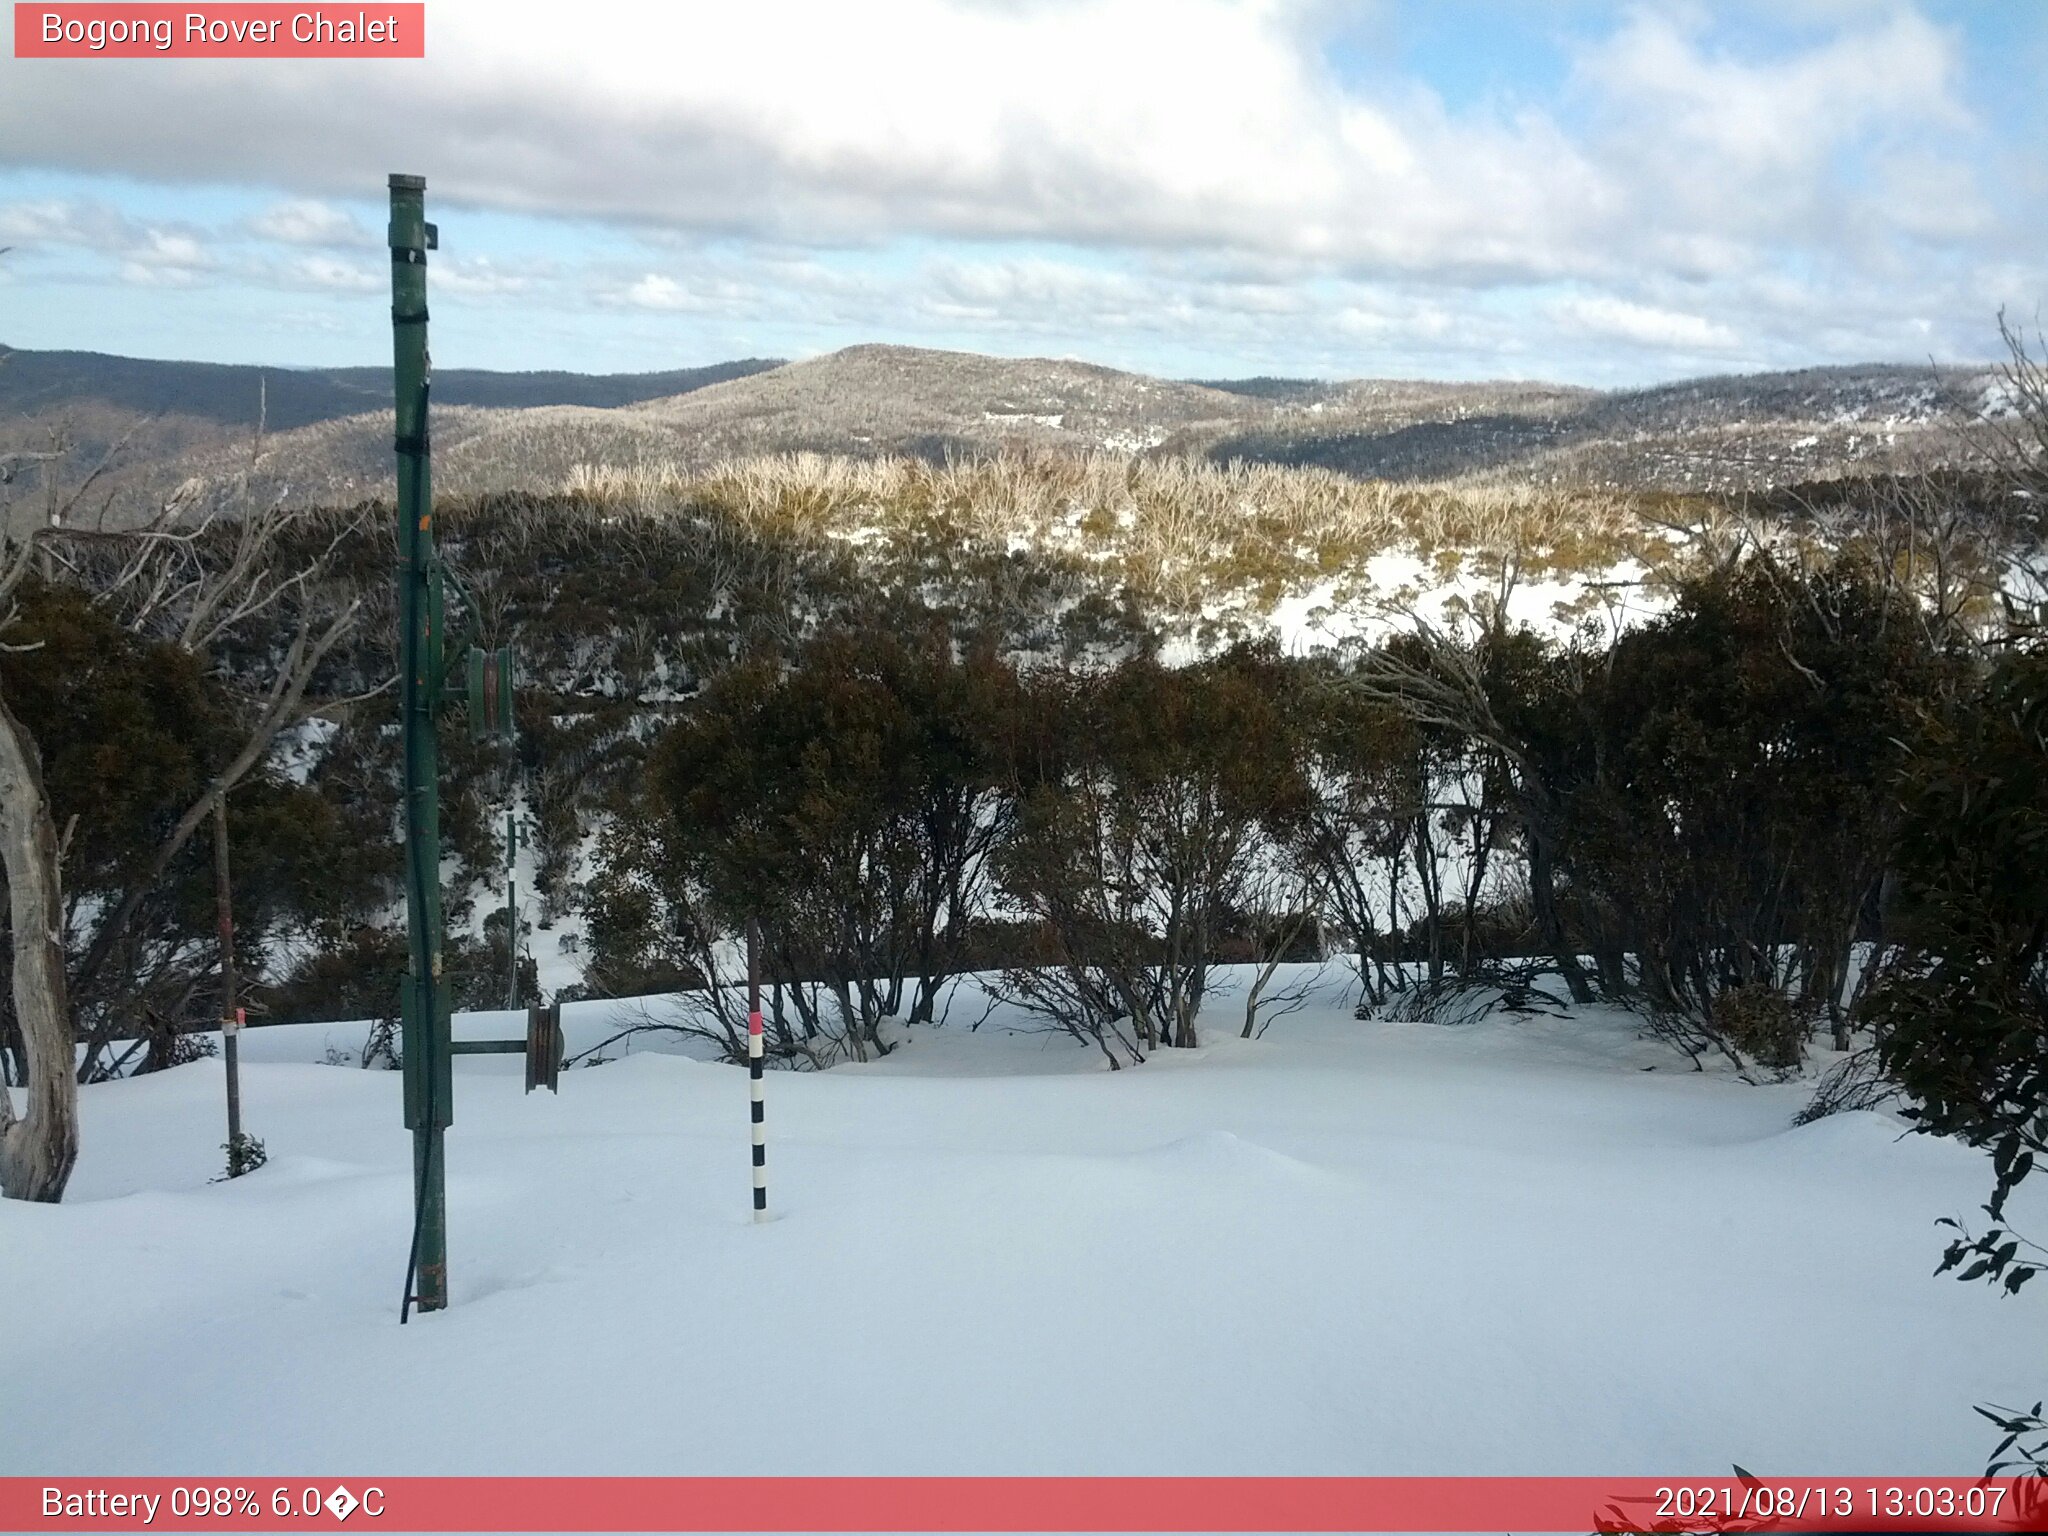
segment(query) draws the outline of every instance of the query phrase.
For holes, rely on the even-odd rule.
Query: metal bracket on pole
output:
[[[508,743],[514,739],[512,654],[509,646],[492,650],[472,648],[468,655],[468,702],[473,739]]]
[[[528,1028],[526,1044],[526,1092],[544,1087],[551,1092],[558,1092],[559,1077],[566,1055],[565,1038],[561,1020],[561,1004],[557,1002],[544,1006],[536,1006],[528,1009]]]
[[[529,1008],[526,1033],[523,1039],[466,1040],[453,1042],[451,1049],[455,1055],[499,1055],[522,1054],[525,1059],[525,1091],[530,1093],[541,1087],[557,1093],[560,1073],[566,1057],[565,1037],[560,1018],[560,1003]]]

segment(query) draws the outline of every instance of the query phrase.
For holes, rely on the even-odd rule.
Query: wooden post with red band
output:
[[[749,919],[747,933],[747,959],[749,998],[748,1029],[748,1048],[750,1092],[753,1221],[762,1223],[768,1219],[765,1157],[764,1052],[764,1023],[761,1009],[758,953],[759,933],[757,921]]]

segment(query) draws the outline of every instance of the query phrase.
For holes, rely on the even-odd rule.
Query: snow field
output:
[[[221,1185],[222,1071],[216,1060],[84,1091],[84,1158],[63,1206],[0,1205],[0,1290],[17,1325],[0,1331],[0,1380],[40,1386],[0,1395],[0,1472],[15,1474],[663,1473],[1714,1474],[1932,1475],[1979,1472],[1994,1432],[1969,1407],[2040,1396],[2048,1317],[2037,1303],[1933,1278],[1940,1215],[1974,1216],[1990,1185],[1985,1158],[1867,1113],[1789,1128],[1805,1085],[1755,1087],[1691,1069],[1612,1012],[1453,1027],[1355,1022],[1335,989],[1250,1043],[1228,991],[1210,1009],[1208,1045],[1111,1074],[1093,1048],[1006,1028],[917,1030],[885,1061],[768,1080],[772,1223],[750,1224],[745,1070],[647,1050],[565,1075],[560,1095],[521,1095],[518,1058],[457,1058],[456,1122],[448,1138],[452,1308],[397,1326],[411,1208],[397,1074],[318,1064],[327,1046],[359,1047],[362,1026],[305,1026],[246,1035],[244,1114],[272,1160],[250,1178]],[[571,1007],[572,1049],[601,1037],[617,1004]],[[2021,1231],[2048,1228],[2041,1205],[2014,1201]],[[475,1016],[462,1034],[504,1033],[510,1017]]]

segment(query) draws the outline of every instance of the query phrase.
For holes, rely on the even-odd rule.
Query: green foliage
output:
[[[1591,947],[1633,953],[1652,1003],[1716,1027],[1718,996],[1734,987],[1794,990],[1815,1009],[1835,1006],[1861,919],[1884,868],[1897,814],[1892,784],[1901,760],[1900,739],[1953,675],[1895,599],[1852,565],[1806,573],[1759,555],[1735,568],[1683,585],[1672,613],[1621,638],[1606,658],[1565,658],[1558,700],[1529,731],[1542,771],[1558,794],[1560,867],[1579,897]],[[1793,1034],[1780,1020],[1765,1024],[1737,1009],[1742,1027],[1764,1027],[1756,1043],[1781,1064]]]
[[[1117,1065],[1116,1039],[1133,1058],[1137,1049],[1113,1027],[1126,1019],[1143,1047],[1195,1045],[1196,1015],[1264,844],[1307,817],[1311,799],[1295,724],[1282,704],[1289,666],[1271,649],[1239,649],[1211,662],[1175,669],[1141,657],[1099,676],[1055,676],[1036,681],[1028,713],[1038,745],[1021,763],[1015,784],[1016,830],[996,854],[1000,883],[1009,904],[1038,923],[1051,940],[1057,963],[1046,969],[1009,971],[1005,983],[1018,1001],[1079,1036],[1096,1040]]]
[[[246,1133],[242,1133],[221,1146],[227,1157],[224,1179],[231,1180],[251,1172],[267,1163],[267,1151],[262,1141]]]
[[[2048,1480],[2048,1418],[2044,1418],[2044,1403],[2038,1400],[2031,1408],[2024,1410],[1979,1406],[1974,1410],[2003,1432],[2003,1437],[1990,1454],[1985,1476],[1993,1478],[2011,1476]],[[2040,1495],[2021,1483],[2014,1490],[2016,1500],[2025,1499],[2039,1507]],[[2038,1523],[2015,1510],[2016,1524]]]
[[[89,977],[72,976],[71,1001],[81,1031],[107,1021],[144,1043],[137,1070],[173,1065],[198,1048],[186,1031],[212,1023],[211,987],[217,964],[217,913],[211,837],[202,827],[158,875],[151,873],[159,849],[246,739],[248,703],[193,651],[135,630],[79,585],[31,582],[24,586],[0,671],[9,705],[37,742],[63,856],[64,890],[74,946],[82,947],[103,915],[133,897],[136,903],[107,962]],[[322,937],[336,932],[350,910],[373,897],[379,837],[365,838],[339,805],[315,788],[291,783],[258,769],[238,783],[228,801],[238,955],[246,973],[260,974],[273,947],[291,935]]]
[[[196,658],[182,649],[135,634],[79,587],[33,582],[23,589],[7,652],[0,652],[0,681],[13,712],[32,733],[41,751],[44,779],[59,836],[70,828],[64,871],[68,893],[97,894],[120,889],[136,872],[235,745],[232,713]]]
[[[1994,1191],[1986,1212],[1998,1223],[2007,1198],[2048,1148],[2048,650],[2009,653],[1947,718],[1932,717],[1921,734],[1905,783],[1905,819],[1898,851],[1898,913],[1906,941],[1866,1000],[1864,1016],[1878,1030],[1884,1067],[1916,1100],[1908,1112],[1923,1130],[1960,1137],[1993,1153]],[[2014,1267],[2017,1251],[1997,1228],[1985,1238],[1952,1244],[1944,1270],[1975,1256],[1962,1277],[2001,1280],[2015,1290],[2032,1266]]]
[[[394,1013],[373,1020],[357,1065],[364,1069],[401,1070],[403,1063],[400,1035],[400,1022]]]
[[[1673,612],[1606,647],[1553,645],[1475,604],[1480,635],[1452,659],[1411,635],[1377,651],[1451,688],[1468,669],[1485,720],[1415,710],[1360,691],[1355,667],[1249,651],[1181,670],[1146,659],[1176,602],[1343,575],[1366,553],[1408,542],[1487,580],[1614,556],[1632,524],[1628,507],[1549,493],[1473,499],[1310,477],[1033,462],[857,471],[794,461],[678,482],[644,505],[598,489],[573,497],[495,497],[449,509],[443,532],[476,597],[486,643],[516,643],[526,678],[519,761],[495,762],[450,731],[444,818],[457,922],[477,882],[497,884],[503,805],[516,795],[535,857],[543,924],[584,902],[592,987],[617,994],[713,981],[712,948],[752,916],[764,922],[770,972],[845,1013],[878,1050],[878,1020],[921,1008],[966,955],[1119,954],[1141,969],[1184,955],[1176,1017],[1216,955],[1260,943],[1251,915],[1298,899],[1241,891],[1244,848],[1264,847],[1350,931],[1364,969],[1408,957],[1477,981],[1528,953],[1594,954],[1603,983],[1643,988],[1696,1021],[1728,1020],[1736,1051],[1782,1061],[1787,1031],[1744,1034],[1728,989],[1775,988],[1802,1019],[1839,996],[1849,946],[1868,926],[1899,811],[1887,790],[1915,718],[1951,681],[1894,598],[1847,563],[1810,570],[1760,555],[1678,585]],[[376,1016],[397,984],[389,934],[398,800],[390,698],[355,703],[321,747],[306,785],[250,779],[232,799],[238,922],[250,971],[285,970],[271,1002],[281,1017]],[[80,824],[65,868],[81,904],[113,888],[236,733],[236,701],[192,659],[121,630],[75,592],[49,590],[23,620],[50,643],[0,666],[41,721]],[[213,913],[203,845],[152,891],[137,942],[175,947],[180,991],[202,972]],[[389,675],[389,626],[370,622],[321,676],[320,691],[353,692]],[[387,600],[382,529],[351,532],[339,560],[374,605]],[[212,659],[223,675],[259,677],[277,638],[255,623]],[[487,929],[471,995],[497,1003],[508,935]],[[571,885],[577,855],[601,815],[609,822],[598,876],[587,893]],[[1083,664],[1023,681],[999,658],[1022,649]],[[313,549],[337,534],[324,513],[288,534]],[[1023,909],[989,899],[997,862]],[[872,511],[871,545],[838,536]],[[172,1023],[186,1006],[174,992],[151,1002]]]
[[[305,956],[274,986],[252,989],[252,996],[275,1023],[385,1017],[397,1009],[407,965],[407,948],[403,930],[364,926],[346,935],[332,947],[322,947]]]
[[[959,655],[943,627],[905,636],[874,621],[810,641],[788,671],[764,660],[727,671],[657,743],[649,760],[643,800],[615,823],[589,897],[590,976],[608,989],[655,975],[717,977],[716,943],[752,919],[761,923],[771,977],[809,985],[793,994],[808,1036],[828,1036],[859,1057],[884,1050],[879,1020],[898,1011],[907,984],[917,982],[913,1011],[927,1011],[979,906],[984,861],[996,828],[990,818],[1017,680],[986,648]],[[816,985],[831,996],[831,1017],[818,1013]]]
[[[278,983],[250,989],[252,1000],[276,1023],[386,1018],[398,1007],[409,958],[404,929],[366,926],[347,934],[335,946],[318,948],[302,957]],[[486,935],[480,940],[451,935],[443,951],[452,1004],[457,1009],[496,1009],[506,1007],[510,957],[503,921],[486,924]],[[540,1000],[534,963],[528,958],[521,965],[518,1006]]]
[[[389,887],[390,847],[377,828],[367,828],[316,786],[295,784],[259,774],[243,781],[228,800],[232,866],[238,942],[250,946],[250,960],[263,958],[257,941],[283,932],[322,944],[332,943],[384,899]]]
[[[1754,983],[1725,988],[1714,998],[1712,1023],[1736,1050],[1768,1069],[1787,1070],[1797,1066],[1802,1058],[1808,1029],[1784,993],[1769,985]]]
[[[1336,925],[1348,934],[1357,955],[1365,1007],[1382,1001],[1384,962],[1396,958],[1383,937],[1397,922],[1384,880],[1408,833],[1407,803],[1422,735],[1404,714],[1385,703],[1360,696],[1352,686],[1353,671],[1321,658],[1294,664],[1279,700],[1299,745],[1307,796],[1286,834],[1292,860],[1312,880]]]

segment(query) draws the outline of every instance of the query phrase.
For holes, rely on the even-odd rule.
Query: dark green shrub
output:
[[[1783,1071],[1797,1067],[1802,1058],[1809,1028],[1788,999],[1779,989],[1761,983],[1726,988],[1713,999],[1712,1023],[1738,1052],[1765,1068]]]
[[[1899,847],[1897,918],[1906,941],[1866,1000],[1863,1017],[1878,1031],[1885,1069],[1915,1101],[1908,1113],[1923,1131],[1953,1135],[1992,1152],[1995,1182],[1986,1214],[1999,1223],[2007,1197],[2048,1147],[2048,651],[2004,657],[1976,693],[1924,731],[1906,781],[1906,816]],[[1944,1269],[1975,1255],[1963,1278],[1997,1280],[2016,1290],[2037,1266],[2015,1262],[2022,1244],[1995,1226],[1984,1237],[1952,1243]]]

